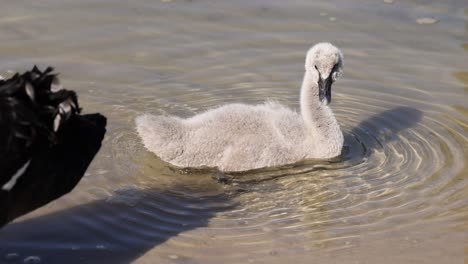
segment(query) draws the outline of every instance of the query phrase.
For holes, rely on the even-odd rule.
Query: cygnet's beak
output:
[[[328,105],[331,101],[331,88],[333,81],[331,77],[328,77],[328,78],[324,80],[321,78],[320,77],[318,82],[319,88],[319,100],[326,105]]]

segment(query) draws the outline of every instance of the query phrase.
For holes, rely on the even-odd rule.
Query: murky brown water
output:
[[[32,3],[13,1],[3,3],[0,12],[0,72],[25,70],[33,64],[57,66],[66,87],[79,91],[81,104],[87,112],[101,112],[109,118],[108,133],[101,151],[79,186],[70,194],[20,219],[0,231],[0,263],[34,263],[36,255],[43,263],[285,263],[292,261],[299,263],[462,263],[467,261],[468,195],[467,175],[468,67],[467,7],[463,0],[437,1],[422,0],[396,1],[392,4],[371,0],[295,1],[204,1],[97,1],[45,0]],[[144,149],[134,131],[134,118],[144,112],[189,116],[214,106],[234,102],[260,103],[269,97],[297,109],[305,50],[318,41],[330,41],[341,47],[345,55],[345,75],[335,86],[332,106],[346,136],[345,160],[339,162],[305,163],[241,174],[221,175],[211,171],[186,172],[172,168]],[[417,24],[417,18],[437,18],[437,24]],[[229,183],[219,183],[215,177],[224,177]]]

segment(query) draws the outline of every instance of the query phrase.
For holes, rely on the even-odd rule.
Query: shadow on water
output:
[[[378,149],[382,149],[385,144],[397,140],[399,133],[417,124],[423,118],[423,113],[415,108],[407,107],[397,107],[374,115],[363,121],[355,127],[354,127],[350,133],[345,133],[345,141],[349,148],[353,148],[351,140],[357,141],[362,147],[362,151],[368,155]],[[349,151],[353,152],[353,150],[347,150]]]
[[[130,189],[119,191],[108,199],[99,200],[60,211],[11,224],[0,230],[0,263],[5,260],[5,256],[10,253],[18,253],[21,257],[17,259],[18,264],[27,256],[35,255],[40,257],[43,263],[130,263],[152,248],[183,232],[201,227],[207,226],[209,219],[219,212],[233,209],[236,205],[230,201],[224,194],[205,195],[197,193],[188,193],[175,185],[171,190],[138,190]]]

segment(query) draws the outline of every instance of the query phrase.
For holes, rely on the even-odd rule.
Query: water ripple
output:
[[[451,71],[464,80],[459,68],[466,67],[466,61],[454,45],[467,31],[455,22],[462,15],[440,13],[440,23],[423,27],[414,23],[413,17],[425,16],[422,3],[413,9],[414,1],[385,5],[363,1],[294,1],[285,6],[284,1],[220,1],[215,4],[209,1],[139,1],[130,7],[122,2],[111,6],[97,1],[84,1],[77,10],[71,1],[47,0],[49,8],[29,10],[34,16],[11,16],[0,24],[6,57],[1,61],[4,68],[18,68],[31,60],[56,65],[68,82],[67,87],[77,90],[84,108],[104,113],[109,118],[108,132],[101,151],[79,186],[69,195],[0,230],[0,261],[19,261],[37,255],[43,263],[109,263],[284,263],[293,258],[298,263],[326,263],[324,256],[345,256],[344,260],[331,258],[333,262],[348,263],[352,256],[369,254],[380,241],[385,241],[378,252],[407,252],[422,240],[432,241],[445,231],[454,239],[440,247],[432,245],[430,251],[406,253],[410,260],[431,253],[450,256],[446,251],[459,246],[458,234],[466,230],[467,200],[467,140],[466,89],[451,79]],[[295,164],[240,173],[224,174],[211,169],[189,170],[172,167],[144,149],[134,130],[134,118],[141,113],[166,114],[187,117],[222,104],[240,102],[255,104],[271,98],[297,110],[304,55],[309,45],[318,40],[329,40],[342,47],[345,55],[345,75],[334,86],[332,107],[346,137],[342,158],[326,161],[306,161]],[[26,12],[28,8],[12,5],[10,12]],[[49,16],[53,9],[57,20],[35,19]],[[332,15],[338,19],[332,23],[319,14]],[[49,34],[39,34],[41,28],[48,29]],[[385,261],[377,252],[377,262]]]

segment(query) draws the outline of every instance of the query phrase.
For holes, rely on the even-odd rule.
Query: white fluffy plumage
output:
[[[328,43],[319,43],[311,48],[307,54],[306,59],[304,79],[301,91],[301,113],[296,112],[278,103],[268,102],[258,105],[234,104],[225,105],[186,119],[170,116],[157,116],[145,114],[136,118],[136,127],[145,147],[165,161],[180,167],[216,167],[222,171],[242,171],[266,167],[289,164],[308,159],[321,159],[332,158],[340,155],[343,144],[343,136],[337,121],[328,105],[331,99],[331,85],[342,72],[343,62],[343,57],[339,49]]]

